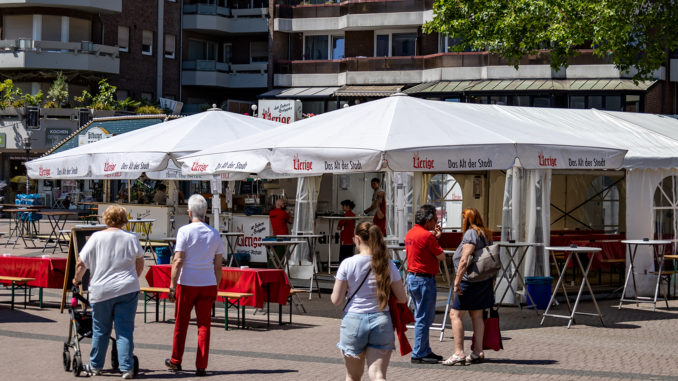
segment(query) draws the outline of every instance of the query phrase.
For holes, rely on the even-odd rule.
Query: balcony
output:
[[[445,80],[541,79],[630,78],[630,74],[620,73],[608,59],[601,59],[593,55],[591,51],[582,51],[580,56],[572,58],[569,66],[566,70],[553,71],[549,64],[548,51],[534,56],[525,57],[521,62],[519,69],[515,69],[504,60],[487,52],[439,53],[429,55],[400,57],[352,57],[339,60],[314,60],[277,61],[275,67],[274,86],[279,87],[302,86],[340,86],[348,84],[355,85],[370,85],[400,83],[418,83]]]
[[[0,69],[18,69],[22,70],[29,69],[72,70],[89,71],[113,74],[119,74],[119,64],[118,47],[95,44],[89,41],[77,42],[37,41],[29,39],[17,39],[15,40],[0,40]]]
[[[268,8],[263,4],[250,4],[258,7],[229,8],[218,4],[197,3],[184,5],[183,26],[184,30],[206,31],[214,33],[227,33],[231,34],[248,33],[264,33],[268,32]]]
[[[297,32],[327,30],[342,30],[373,29],[377,27],[396,27],[419,26],[433,18],[432,0],[381,0],[366,2],[355,0],[346,0],[339,2],[329,2],[321,4],[309,4],[305,1],[291,0],[284,4],[276,4],[274,24],[275,31],[290,32]]]
[[[235,64],[219,62],[212,60],[193,60],[183,62],[182,81],[182,86],[212,86],[230,88],[259,88],[267,86],[267,63]]]
[[[40,0],[0,0],[0,8],[9,7],[41,7],[60,8],[75,9],[95,13],[121,13],[122,9],[122,0]]]

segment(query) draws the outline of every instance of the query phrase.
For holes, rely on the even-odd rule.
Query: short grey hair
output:
[[[436,208],[430,204],[426,204],[421,206],[415,215],[415,223],[421,226],[423,226],[428,222],[432,220],[436,215]]]
[[[203,196],[198,194],[194,194],[189,198],[188,203],[188,210],[192,212],[193,218],[197,218],[204,222],[207,209],[207,202]]]

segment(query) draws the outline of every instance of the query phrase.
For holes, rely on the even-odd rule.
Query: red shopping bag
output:
[[[489,309],[489,317],[487,311],[483,311],[484,317],[484,326],[483,349],[491,349],[497,351],[502,350],[503,346],[499,324],[499,319],[498,310],[494,308]],[[471,350],[475,350],[474,348],[475,336],[473,336],[472,341]]]

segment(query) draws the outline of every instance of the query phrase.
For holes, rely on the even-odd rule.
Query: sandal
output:
[[[476,354],[475,352],[471,352],[465,359],[467,365],[475,363],[482,363],[484,360],[484,352],[480,352],[480,354]]]
[[[444,360],[441,364],[447,366],[462,365],[462,366],[466,365],[466,358],[462,355],[463,356],[458,356],[454,354],[451,357],[446,360]]]

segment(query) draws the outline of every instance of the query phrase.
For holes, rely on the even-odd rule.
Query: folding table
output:
[[[46,240],[42,250],[42,252],[49,248],[53,248],[53,254],[58,246],[61,250],[61,245],[59,241],[60,235],[61,235],[60,231],[64,230],[65,224],[69,216],[77,216],[77,212],[59,211],[45,211],[40,213],[41,215],[46,216],[49,222],[51,229],[50,234]],[[54,239],[54,246],[48,246],[50,239]]]
[[[638,305],[640,303],[653,303],[653,311],[655,311],[659,287],[662,276],[663,265],[665,257],[665,251],[666,245],[669,245],[673,242],[669,240],[624,240],[621,242],[627,245],[630,261],[630,265],[626,277],[618,308],[621,309],[622,302],[634,302]],[[635,266],[634,264],[638,246],[650,246],[653,252],[653,262],[656,266],[657,278],[655,287],[654,298],[638,296],[635,274]],[[633,281],[634,297],[631,299],[625,297],[626,288],[627,288],[630,277]],[[669,308],[666,292],[664,292],[664,297],[667,309]]]
[[[374,217],[370,216],[319,216],[318,218],[326,219],[329,223],[329,231],[328,252],[328,264],[327,273],[330,274],[332,266],[331,264],[332,252],[332,238],[334,234],[335,222],[342,220],[354,220],[356,221],[362,219],[370,219]]]
[[[235,249],[237,241],[237,238],[245,236],[243,232],[223,232],[219,235],[226,238],[228,251],[224,260],[228,257],[229,251],[232,256],[227,266],[231,267],[235,259],[235,261],[237,266],[241,266],[235,256],[236,252]]]
[[[547,316],[551,317],[568,319],[568,329],[570,328],[576,314],[594,316],[599,316],[602,326],[604,326],[603,318],[595,297],[588,280],[588,275],[594,256],[602,251],[600,248],[588,247],[580,247],[574,245],[570,246],[548,246],[544,249],[553,252],[564,252],[567,256],[563,266],[562,271],[558,270],[560,274],[553,293],[546,310],[543,315],[540,325],[542,325]],[[568,302],[568,307],[571,312],[569,316],[549,313],[558,292],[558,288],[563,281],[569,263],[574,255],[582,274],[582,279],[576,299],[573,307],[571,309],[566,292],[565,297]],[[576,311],[585,285],[587,286],[597,313],[596,314]],[[591,254],[588,263],[584,268],[579,254]]]
[[[323,235],[319,234],[299,234],[295,235],[289,234],[291,235],[276,235],[276,237],[287,238],[291,238],[302,239],[306,240],[308,246],[312,261],[312,278],[311,276],[308,292],[309,290],[309,300],[313,299],[312,298],[312,292],[313,282],[315,279],[318,296],[320,299],[321,297],[319,285],[317,278],[317,255],[315,251],[316,246],[318,238],[323,237]],[[300,258],[299,262],[302,260]]]
[[[497,308],[500,308],[509,289],[509,287],[515,296],[518,290],[521,286],[524,291],[526,296],[526,304],[528,299],[530,304],[525,307],[535,307],[535,311],[538,315],[535,302],[525,286],[525,281],[520,271],[520,268],[524,260],[527,250],[531,247],[542,246],[544,245],[539,243],[513,242],[495,242],[499,247],[504,250],[508,257],[508,261],[501,264],[502,268],[498,278],[495,283],[494,291],[496,296],[498,287],[503,278],[507,282],[507,286],[497,304]],[[516,289],[513,288],[513,281],[517,278]],[[522,309],[522,307],[518,301],[516,305]]]

